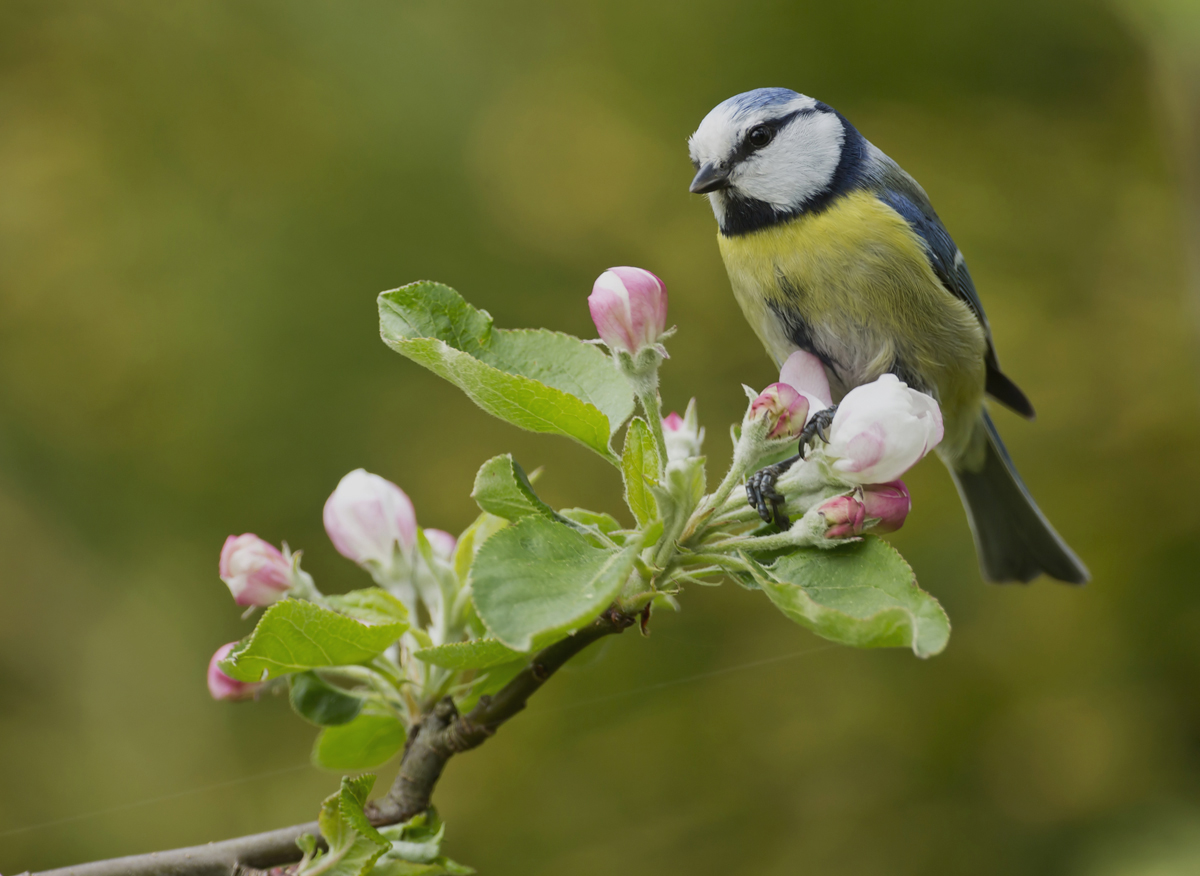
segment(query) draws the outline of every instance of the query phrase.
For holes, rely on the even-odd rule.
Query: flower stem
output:
[[[659,477],[664,473],[667,462],[667,451],[664,432],[662,425],[661,404],[655,379],[654,383],[639,390],[637,396],[655,441],[659,459]]]

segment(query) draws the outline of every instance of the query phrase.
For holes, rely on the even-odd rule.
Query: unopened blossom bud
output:
[[[380,476],[358,469],[344,476],[325,504],[323,514],[325,528],[336,549],[344,556],[376,572],[387,575],[397,567],[397,553],[406,563],[416,543],[417,524],[412,503],[400,488]]]
[[[797,436],[803,428],[810,410],[810,400],[803,394],[787,383],[780,382],[768,386],[750,405],[750,420],[756,421],[765,417],[769,418],[772,425],[767,437],[771,439],[779,439]]]
[[[836,496],[828,500],[818,507],[818,512],[824,517],[828,527],[825,533],[825,538],[836,539],[851,538],[861,534],[867,516],[864,504],[854,495],[848,496]]]
[[[278,601],[292,586],[292,565],[277,548],[250,532],[237,536],[230,535],[224,544],[220,555],[219,568],[220,577],[228,586],[238,605],[249,606],[266,606]]]
[[[911,508],[911,497],[903,481],[896,480],[890,483],[869,485],[862,488],[862,500],[867,518],[879,520],[872,528],[873,532],[883,533],[895,531],[901,528]]]
[[[687,407],[684,417],[673,411],[662,420],[663,433],[667,451],[668,461],[681,461],[700,456],[705,430],[699,424],[695,401],[693,398]]]
[[[232,642],[219,647],[210,660],[207,675],[207,682],[210,693],[215,700],[242,700],[254,697],[263,684],[256,682],[243,682],[235,680],[226,674],[220,669],[219,664],[238,643]]]
[[[943,436],[942,416],[936,401],[927,394],[911,389],[893,374],[884,374],[874,382],[854,388],[842,399],[829,430],[830,441],[824,452],[833,460],[832,468],[841,479],[852,484],[877,484],[895,480],[938,444]]]
[[[434,556],[449,563],[452,558],[457,545],[457,539],[451,533],[438,529],[425,528],[423,532],[428,540]]]
[[[656,275],[643,269],[634,267],[614,267],[604,272],[596,281],[588,301],[591,315],[602,340],[613,352],[620,351],[635,355],[644,348],[655,345],[665,330],[668,300],[666,287]]]

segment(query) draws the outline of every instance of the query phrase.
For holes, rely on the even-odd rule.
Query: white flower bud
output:
[[[411,566],[411,558],[416,542],[417,524],[412,503],[400,488],[380,476],[359,469],[346,474],[324,505],[323,519],[327,533],[339,553],[371,571],[377,578],[386,580],[407,574]]]
[[[293,586],[292,565],[278,549],[252,533],[246,533],[239,536],[230,535],[224,544],[220,555],[219,572],[221,578],[229,588],[238,605],[249,606],[267,606],[277,601]]]
[[[892,374],[884,374],[874,382],[857,387],[846,394],[839,405],[829,430],[830,441],[825,449],[835,476],[849,484],[882,484],[897,479],[939,443],[943,436],[942,416],[935,400],[927,394],[911,389]]]
[[[699,424],[695,399],[691,399],[683,417],[674,411],[662,420],[663,432],[669,461],[680,461],[700,456],[705,430]]]

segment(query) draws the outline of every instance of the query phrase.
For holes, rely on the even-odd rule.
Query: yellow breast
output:
[[[983,399],[985,331],[967,305],[945,289],[931,268],[922,242],[901,216],[869,192],[854,192],[838,198],[829,208],[742,236],[718,238],[736,299],[771,356],[780,363],[797,348],[797,326],[808,333],[814,346],[836,363],[830,375],[836,398],[854,386],[872,380],[901,363],[937,396],[947,420],[947,441],[966,440]],[[958,428],[957,419],[970,420]]]

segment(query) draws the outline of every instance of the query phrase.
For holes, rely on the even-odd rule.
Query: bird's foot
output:
[[[790,520],[784,509],[785,497],[775,489],[776,481],[797,462],[803,459],[807,446],[818,436],[825,443],[829,442],[828,430],[836,413],[837,406],[835,405],[814,413],[799,435],[798,455],[761,469],[748,479],[746,487],[748,501],[765,523],[773,522],[782,532],[790,528]]]
[[[785,497],[775,490],[776,480],[802,458],[797,455],[780,462],[763,468],[749,478],[746,485],[747,498],[750,505],[754,507],[763,521],[769,523],[773,521],[782,532],[790,528],[790,521],[784,509]]]
[[[836,414],[837,404],[823,409],[813,414],[804,427],[799,436],[799,452],[802,456],[807,445],[811,444],[814,438],[818,437],[825,443],[829,443],[828,430]]]

